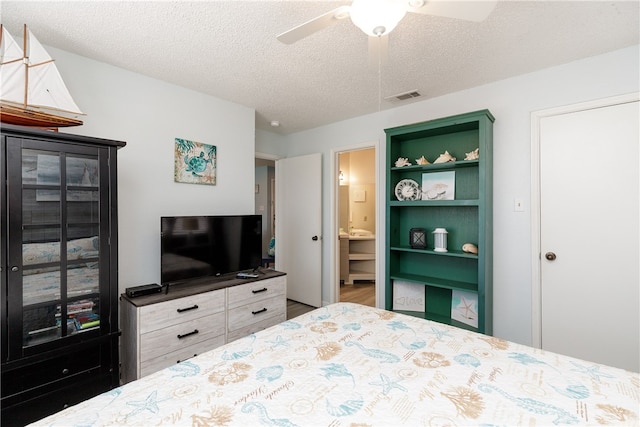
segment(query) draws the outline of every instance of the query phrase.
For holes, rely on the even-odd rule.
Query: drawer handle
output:
[[[263,309],[256,311],[252,311],[252,314],[255,315],[260,313],[268,311],[267,310],[267,308],[263,308]]]
[[[68,375],[70,371],[69,370],[68,368],[64,368],[62,371],[63,376],[64,375]]]
[[[197,309],[199,308],[197,304],[196,304],[191,307],[183,308],[179,308],[178,307],[177,312],[180,313],[192,310]]]
[[[178,334],[177,337],[178,339],[182,339],[189,336],[194,335],[199,333],[199,332],[196,328],[194,331],[184,334]]]
[[[264,289],[256,290],[252,290],[252,293],[255,294],[267,291],[268,289],[266,288],[262,288]]]
[[[182,360],[177,360],[176,364],[177,362],[178,364],[184,361]],[[194,357],[198,356],[197,355],[197,353],[192,356]],[[189,359],[184,359],[187,360]]]

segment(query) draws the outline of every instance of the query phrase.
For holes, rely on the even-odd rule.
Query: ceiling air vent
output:
[[[421,97],[422,95],[416,90],[411,90],[413,91],[409,91],[394,95],[383,98],[388,101],[403,101],[414,98]]]

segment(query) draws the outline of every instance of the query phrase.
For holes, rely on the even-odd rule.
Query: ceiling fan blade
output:
[[[480,22],[486,19],[496,6],[497,0],[473,0],[459,1],[455,0],[451,1],[443,0],[439,0],[425,1],[422,6],[412,6],[415,1],[408,0],[407,3],[407,12],[431,15],[453,18],[477,22]]]
[[[388,60],[388,34],[381,36],[370,36],[368,40],[368,44],[369,64],[372,66],[386,65]]]
[[[337,8],[320,16],[306,22],[280,34],[276,38],[281,42],[287,44],[291,44],[296,42],[335,23],[336,22],[349,16],[350,6],[345,5]]]

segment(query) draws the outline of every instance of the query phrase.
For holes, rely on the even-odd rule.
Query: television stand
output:
[[[222,280],[218,277],[171,285],[171,291],[131,298],[124,293],[120,295],[122,326],[122,382],[126,383],[188,359],[222,345],[286,320],[286,273],[266,269],[256,278],[238,279],[234,274],[225,276]]]

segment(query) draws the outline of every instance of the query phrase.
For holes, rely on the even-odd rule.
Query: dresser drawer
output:
[[[224,341],[225,329],[225,313],[221,312],[157,330],[140,335],[140,356],[141,362],[153,359],[164,354],[180,350],[188,346],[220,336]]]
[[[101,365],[101,345],[95,345],[82,350],[58,356],[53,358],[28,365],[19,369],[11,370],[2,372],[2,397],[4,397],[60,380],[67,379],[86,372],[92,371],[97,371]]]
[[[150,305],[141,307],[139,317],[139,326],[141,334],[151,331],[164,329],[169,326],[183,323],[208,315],[225,311],[225,290],[218,290],[213,291]]]
[[[227,337],[227,342],[231,342],[267,328],[285,321],[286,319],[286,312],[276,313],[272,312],[271,315],[272,317],[261,319],[260,322],[251,324],[247,326],[228,332]]]
[[[170,353],[164,354],[153,359],[142,362],[140,370],[141,376],[145,376],[178,363],[189,359],[197,355],[213,349],[225,344],[225,339],[224,335],[219,335],[219,336],[185,347]]]
[[[228,288],[228,300],[229,310],[255,301],[269,299],[275,296],[282,296],[286,294],[286,280],[285,276],[282,276],[254,282]]]
[[[256,324],[266,320],[286,313],[286,299],[282,296],[276,296],[272,298],[260,301],[254,302],[229,310],[228,321],[228,331],[231,332],[248,326],[252,324]]]

